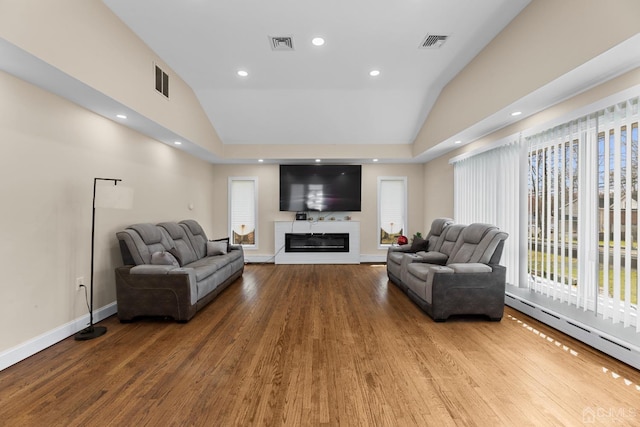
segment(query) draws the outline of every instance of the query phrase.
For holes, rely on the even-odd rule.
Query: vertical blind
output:
[[[507,232],[509,236],[505,243],[501,263],[507,267],[507,283],[517,286],[520,280],[520,228],[523,223],[523,213],[526,209],[521,198],[521,178],[522,170],[520,166],[522,155],[522,145],[517,137],[513,137],[510,142],[492,150],[454,162],[454,214],[456,222],[466,224],[481,222],[492,224]]]
[[[638,229],[637,224],[638,174],[638,98],[635,97],[531,136],[526,139],[529,144],[528,164],[529,170],[529,227],[528,252],[529,286],[535,291],[583,309],[592,311],[613,322],[635,327],[640,333],[640,324],[637,320],[638,294],[640,283],[637,272]]]
[[[495,224],[509,233],[502,262],[507,268],[507,283],[526,287],[538,293],[585,310],[640,332],[637,309],[640,280],[638,273],[638,245],[640,234],[638,227],[639,167],[638,124],[639,120],[638,95],[526,137],[521,144],[515,141],[486,152],[459,160],[454,159],[455,220],[462,223],[487,222]]]

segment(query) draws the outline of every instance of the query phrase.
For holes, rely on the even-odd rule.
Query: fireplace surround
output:
[[[274,263],[279,264],[360,264],[360,221],[309,221],[275,221],[274,233]]]

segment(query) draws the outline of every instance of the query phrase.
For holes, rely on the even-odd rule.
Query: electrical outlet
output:
[[[81,288],[84,284],[84,277],[81,276],[76,278],[76,287],[75,285],[76,290],[80,290]]]

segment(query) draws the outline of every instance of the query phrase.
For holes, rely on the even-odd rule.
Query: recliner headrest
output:
[[[445,240],[451,242],[456,242],[460,234],[467,226],[463,224],[453,224],[449,226],[448,226],[445,232]]]
[[[464,242],[474,244],[478,244],[486,234],[491,230],[499,228],[491,224],[481,223],[474,223],[467,226],[462,232],[462,238]]]
[[[445,228],[453,222],[453,220],[449,218],[436,218],[432,223],[430,233],[432,235],[440,235]]]
[[[160,243],[162,239],[162,233],[159,227],[154,224],[146,223],[141,223],[139,224],[135,224],[128,227],[127,228],[135,230],[140,236],[144,243],[148,245],[158,243]]]
[[[164,222],[157,224],[161,227],[165,229],[171,238],[175,240],[187,238],[185,232],[177,223],[173,222]]]
[[[197,235],[201,235],[206,236],[204,231],[203,229],[198,222],[192,219],[187,219],[189,220],[184,220],[180,221],[180,224],[184,224],[187,228],[188,227],[192,234]]]

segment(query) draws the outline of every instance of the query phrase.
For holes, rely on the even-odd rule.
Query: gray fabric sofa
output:
[[[405,253],[400,266],[400,279],[394,273],[389,273],[390,280],[406,292],[411,300],[436,321],[444,321],[452,315],[486,315],[492,320],[499,320],[503,317],[506,268],[499,265],[504,243],[509,235],[492,225],[476,223],[466,226],[457,224],[447,225],[442,232],[442,240],[438,251],[419,252],[415,254]]]
[[[195,220],[184,220],[179,223],[173,222],[134,224],[117,233],[124,265],[115,269],[118,316],[121,322],[130,321],[137,317],[148,316],[172,317],[176,321],[186,322],[194,316],[196,312],[216,297],[219,293],[242,275],[244,270],[244,255],[242,245],[228,245],[228,241],[209,241],[201,226]]]

